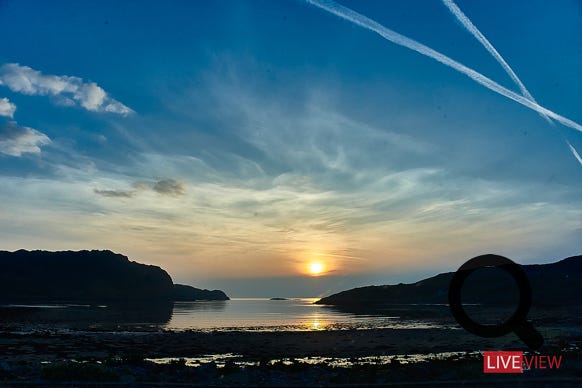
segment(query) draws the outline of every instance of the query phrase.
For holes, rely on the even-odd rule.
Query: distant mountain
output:
[[[357,310],[397,304],[448,304],[448,290],[453,272],[444,273],[410,284],[405,284],[361,287],[337,293],[319,300],[315,304],[332,305]],[[577,297],[582,294],[582,256],[573,256],[554,263],[537,265],[526,265],[522,266],[531,284],[533,305],[545,306],[582,305],[582,298]],[[463,289],[463,303],[511,304],[515,305],[518,298],[517,287],[512,278],[500,269],[484,269],[473,272],[466,280]]]
[[[215,290],[199,289],[191,286],[178,284],[174,284],[173,291],[173,297],[174,301],[185,301],[208,300],[217,300],[222,301],[231,299],[221,290]]]
[[[159,267],[130,261],[126,256],[105,250],[64,251],[57,252],[20,250],[14,252],[0,251],[0,302],[6,303],[41,302],[152,302],[174,300],[175,287],[169,274]]]

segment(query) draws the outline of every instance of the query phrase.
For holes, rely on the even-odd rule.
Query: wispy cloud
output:
[[[8,98],[0,98],[0,116],[2,116],[12,118],[16,109],[16,105],[11,102],[10,102]]]
[[[0,188],[0,198],[9,208],[0,218],[8,220],[18,215],[27,234],[10,232],[8,221],[0,225],[5,247],[69,249],[91,246],[117,250],[151,263],[162,265],[173,274],[191,278],[240,276],[247,277],[300,273],[307,260],[317,257],[336,273],[389,272],[395,265],[404,268],[425,265],[449,265],[451,261],[484,250],[534,255],[535,251],[551,244],[538,236],[551,234],[553,247],[575,239],[580,223],[579,201],[553,201],[550,196],[564,195],[564,187],[551,190],[517,180],[507,183],[465,176],[425,160],[437,151],[428,140],[410,136],[396,124],[380,124],[351,115],[331,100],[340,96],[322,97],[319,92],[294,107],[283,98],[278,99],[250,87],[237,89],[226,79],[222,88],[212,80],[206,88],[221,92],[209,100],[207,90],[197,89],[211,107],[221,108],[211,125],[232,130],[223,132],[226,143],[236,134],[254,146],[257,154],[245,154],[232,149],[204,147],[201,154],[152,153],[139,155],[135,165],[109,172],[94,170],[81,171],[57,181],[5,177]],[[50,222],[51,228],[37,226],[39,217]],[[23,208],[18,202],[39,204],[33,209]],[[31,233],[35,234],[34,246],[25,237]],[[184,136],[178,136],[177,141],[184,142]],[[221,163],[214,162],[214,153]],[[230,116],[220,114],[224,109]]]
[[[97,112],[108,112],[117,114],[126,115],[133,113],[133,110],[108,95],[105,90],[94,82],[86,82],[79,77],[62,75],[52,75],[44,74],[27,66],[23,66],[16,63],[9,63],[0,66],[0,84],[8,87],[11,91],[28,95],[40,95],[51,96],[54,102],[60,105],[71,106],[80,106],[87,110]]]
[[[161,196],[152,190],[145,190],[130,200],[113,201],[111,197],[129,198],[128,190],[103,190],[97,199],[84,181],[66,182],[6,177],[0,187],[0,199],[6,206],[0,217],[0,239],[7,248],[28,247],[62,249],[86,245],[118,250],[163,266],[172,272],[196,277],[211,276],[255,276],[296,273],[309,258],[320,257],[338,272],[385,271],[396,264],[400,267],[435,264],[447,265],[455,258],[464,258],[475,252],[494,249],[501,252],[534,255],[538,249],[551,245],[557,247],[568,239],[579,238],[581,214],[579,200],[572,203],[556,203],[549,196],[564,195],[564,187],[548,192],[542,183],[522,189],[511,183],[467,179],[436,170],[412,170],[387,174],[357,191],[328,190],[318,187],[318,182],[297,184],[298,179],[275,179],[272,186],[264,188],[241,187],[234,182],[212,183],[203,182],[188,186],[188,194],[178,197]],[[101,176],[92,178],[102,187],[124,187],[126,177]],[[14,235],[9,220],[17,216],[28,234]],[[23,201],[40,204],[32,209],[17,205]],[[32,233],[38,237],[32,242],[25,238]],[[45,220],[43,225],[38,224],[38,218]]]
[[[0,153],[11,156],[19,157],[26,153],[40,154],[41,150],[41,147],[51,143],[51,141],[48,136],[30,127],[22,127],[17,125],[16,122],[10,122],[0,126]]]

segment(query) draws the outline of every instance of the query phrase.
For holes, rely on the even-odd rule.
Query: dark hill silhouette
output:
[[[200,289],[187,285],[175,284],[173,290],[173,301],[185,301],[208,300],[228,300],[230,299],[223,291],[219,290],[214,290]]]
[[[448,288],[453,272],[444,273],[410,284],[405,284],[361,287],[337,293],[319,300],[315,304],[331,305],[355,311],[378,308],[382,306],[400,304],[448,304]],[[573,256],[554,263],[522,266],[528,276],[532,290],[532,305],[543,306],[582,305],[582,299],[578,297],[582,294],[582,256]],[[463,303],[481,303],[503,305],[515,305],[518,297],[517,287],[511,278],[499,269],[485,269],[474,272],[467,279],[463,288]]]
[[[7,303],[40,302],[114,302],[118,303],[131,302],[144,302],[173,301],[175,288],[170,275],[159,267],[130,261],[126,256],[105,250],[63,251],[57,252],[20,250],[14,252],[0,251],[0,302]]]
[[[171,300],[173,287],[172,279],[164,270],[156,266],[146,265],[130,261],[127,257],[108,251],[65,251],[57,252],[20,250],[15,252],[0,251],[0,299],[6,301],[105,301],[134,301]]]

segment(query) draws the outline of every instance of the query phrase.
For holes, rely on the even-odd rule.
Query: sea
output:
[[[271,331],[307,331],[353,329],[398,328],[426,328],[439,327],[439,323],[424,319],[413,319],[393,314],[356,314],[339,310],[328,306],[313,304],[318,298],[288,298],[281,300],[274,300],[266,298],[234,298],[227,301],[209,301],[175,302],[169,305],[95,305],[73,304],[34,304],[4,305],[0,306],[0,329],[25,330],[59,329],[66,330],[125,330],[129,331],[150,330],[170,330],[174,331],[195,330],[209,331],[214,330]]]
[[[235,298],[229,301],[199,302],[175,302],[172,317],[166,328],[174,330],[195,329],[222,329],[241,328],[247,330],[289,330],[293,331],[341,329],[395,328],[406,327],[428,328],[434,325],[423,321],[407,319],[405,323],[399,316],[356,314],[345,312],[327,306],[314,304],[319,298],[290,298],[283,300],[275,300],[260,298]]]

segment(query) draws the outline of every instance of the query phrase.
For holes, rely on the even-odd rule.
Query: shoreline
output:
[[[45,382],[86,380],[85,376],[92,381],[155,381],[178,383],[197,381],[207,385],[253,386],[259,383],[269,386],[312,385],[316,382],[326,385],[399,381],[443,380],[458,378],[482,378],[482,350],[526,350],[525,345],[513,334],[498,338],[486,339],[476,337],[460,329],[433,328],[429,329],[374,329],[324,330],[307,332],[289,331],[154,331],[36,331],[21,333],[0,330],[0,387],[9,381]],[[560,373],[561,377],[582,377],[582,333],[580,327],[560,329],[543,329],[546,338],[545,353],[567,353],[570,362],[567,374]]]
[[[274,359],[308,357],[354,357],[385,356],[510,349],[526,351],[526,347],[516,335],[512,334],[497,338],[481,338],[456,328],[433,328],[423,329],[414,328],[410,329],[359,329],[300,331],[248,331],[244,330],[212,331],[187,330],[181,331],[60,331],[43,330],[24,333],[0,330],[0,361],[52,361],[56,359],[80,360],[112,357],[131,354],[141,355],[145,358],[173,358],[205,356],[211,354],[236,354],[248,359],[270,358]],[[577,346],[582,345],[582,328],[546,328],[541,330],[545,338],[545,348],[557,349],[573,344]]]

